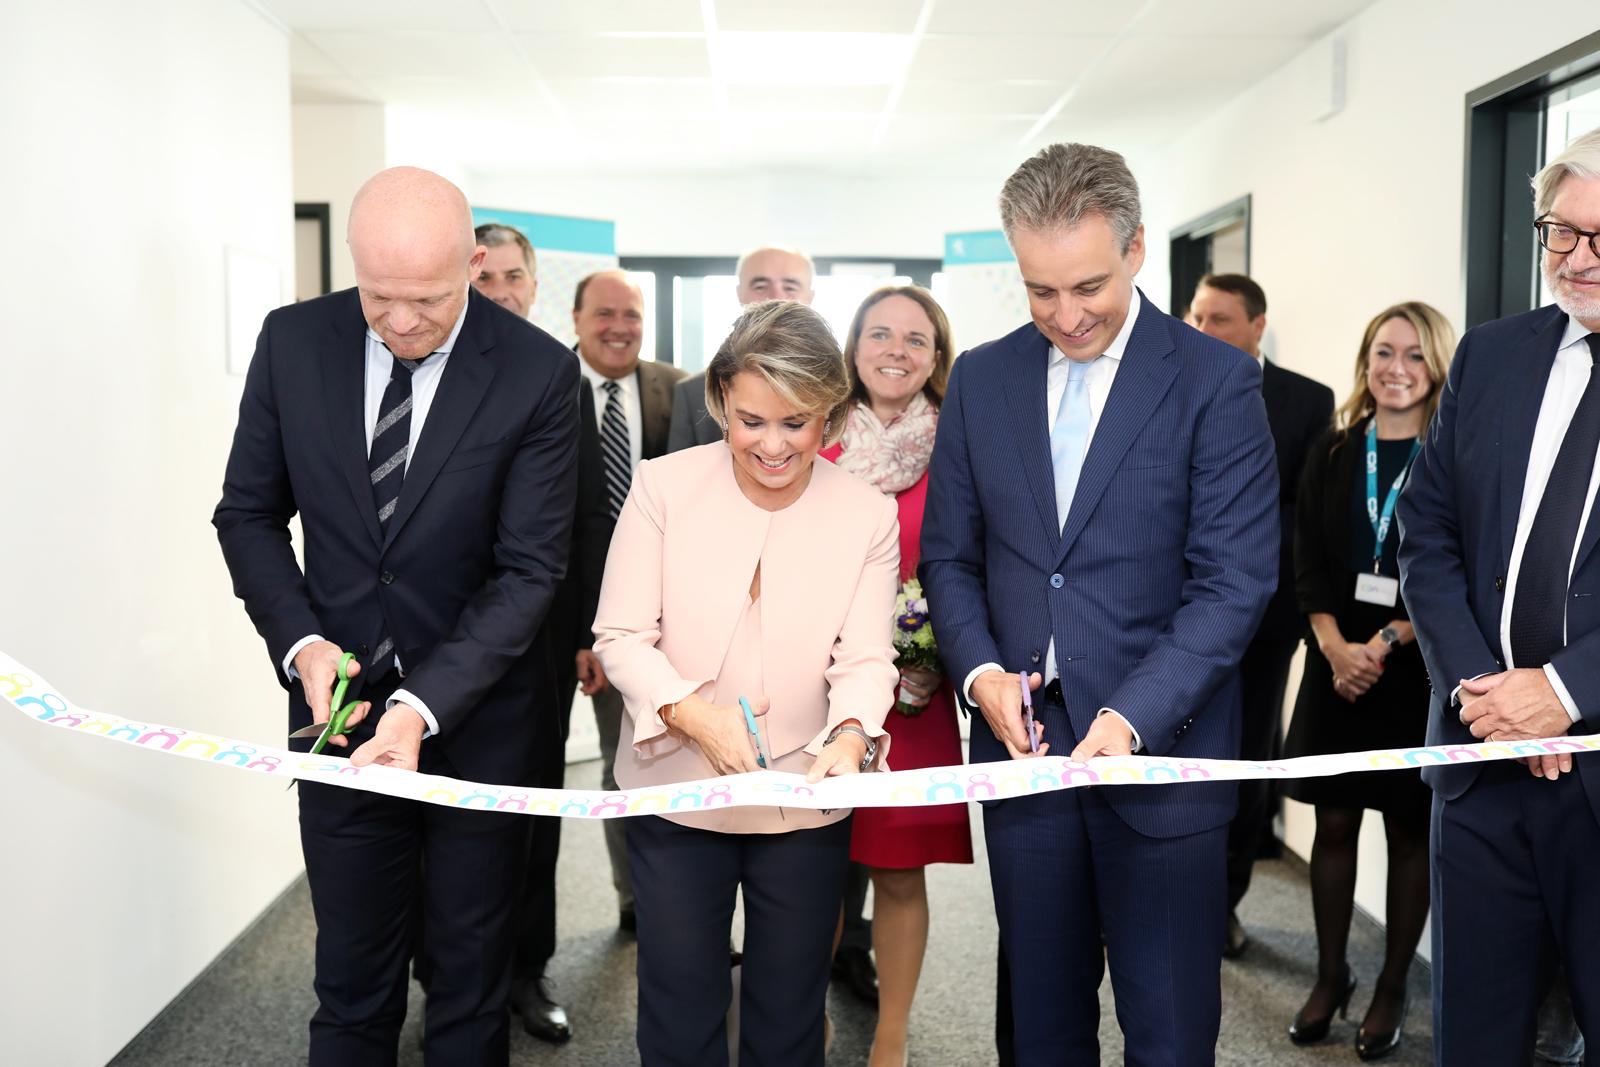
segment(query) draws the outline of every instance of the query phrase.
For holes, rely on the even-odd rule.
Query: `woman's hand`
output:
[[[832,741],[824,745],[806,776],[807,783],[815,783],[826,777],[860,773],[860,765],[866,754],[866,745],[856,734],[846,732],[840,734]]]
[[[901,669],[900,676],[900,700],[909,706],[917,708],[925,708],[944,679],[938,671],[923,667],[908,666]]]
[[[1340,639],[1328,642],[1322,649],[1332,668],[1335,692],[1345,700],[1352,703],[1367,692],[1380,678],[1383,670],[1383,655],[1370,645],[1353,643]]]
[[[677,704],[675,718],[671,725],[698,746],[717,775],[726,775],[758,770],[752,738],[741,708],[716,705],[696,696],[690,696]],[[770,706],[770,701],[764,698],[751,704],[757,717],[765,714]]]

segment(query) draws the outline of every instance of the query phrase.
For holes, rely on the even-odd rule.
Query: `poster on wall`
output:
[[[618,267],[619,262],[615,249],[615,224],[611,221],[544,214],[513,210],[473,207],[472,212],[474,226],[492,222],[508,225],[522,232],[534,247],[538,283],[531,321],[569,346],[576,341],[572,319],[573,300],[577,282],[592,272]]]
[[[964,346],[1006,335],[1031,319],[1028,303],[1020,273],[1008,243],[1000,229],[946,233],[944,244],[943,270],[947,313],[952,323],[959,323]]]

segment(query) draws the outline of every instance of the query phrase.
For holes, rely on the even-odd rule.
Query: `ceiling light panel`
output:
[[[766,0],[715,0],[717,23],[720,30],[763,32],[799,31],[826,32],[911,33],[924,0],[815,0],[794,4],[781,4]]]

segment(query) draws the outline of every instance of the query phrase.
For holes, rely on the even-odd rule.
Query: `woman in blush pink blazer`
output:
[[[883,768],[889,740],[882,723],[898,682],[890,631],[900,563],[896,504],[864,481],[815,456],[842,431],[850,386],[839,349],[822,317],[801,304],[773,300],[747,308],[707,370],[707,408],[725,427],[725,440],[640,464],[612,539],[595,627],[595,650],[628,712],[615,770],[620,787],[635,788],[768,768],[820,777]],[[643,1064],[726,1064],[725,1019],[731,996],[727,951],[737,890],[744,887],[745,913],[739,1064],[823,1064],[825,993],[851,838],[849,810],[712,807],[633,817],[626,823],[638,922],[638,1043]],[[742,695],[758,713],[759,748],[737,703]]]

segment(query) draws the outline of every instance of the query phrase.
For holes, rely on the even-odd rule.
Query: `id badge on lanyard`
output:
[[[1375,416],[1368,424],[1366,439],[1366,500],[1368,517],[1373,529],[1375,541],[1372,573],[1356,575],[1355,599],[1360,602],[1393,608],[1399,602],[1399,580],[1379,574],[1384,545],[1392,524],[1393,512],[1410,467],[1421,447],[1420,441],[1414,441],[1410,455],[1391,486],[1380,510],[1377,494],[1377,477],[1378,467],[1376,421]]]

